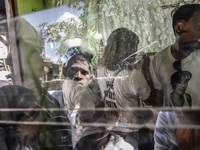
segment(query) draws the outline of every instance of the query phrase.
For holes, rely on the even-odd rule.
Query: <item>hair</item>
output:
[[[178,128],[176,131],[175,138],[179,146],[179,149],[182,150],[186,150],[190,149],[195,150],[199,150],[200,148],[199,142],[200,140],[200,127],[199,129],[200,122],[199,118],[200,112],[200,110],[187,110],[183,111],[181,116],[178,116],[179,120],[179,122],[183,125],[187,125],[187,127],[183,128],[185,127]],[[194,127],[196,126],[197,128]]]
[[[10,86],[5,86],[0,88],[0,107],[1,109],[6,108],[14,109],[21,108],[36,108],[33,106],[36,106],[35,103],[37,101],[33,91],[21,86],[15,85],[8,85]],[[16,111],[10,110],[12,111],[8,111],[2,112],[0,114],[0,120],[9,122],[6,124],[0,123],[0,147],[3,145],[6,150],[6,148],[12,150],[14,150],[18,145],[20,150],[22,143],[22,142],[18,136],[17,134],[16,127],[17,125],[13,123],[11,124],[10,125],[9,121],[22,121],[24,116],[25,116],[25,112],[23,111]],[[31,144],[33,144],[32,147],[35,147],[34,143]],[[38,112],[34,112],[35,115],[36,114]]]
[[[35,95],[33,91],[27,88],[21,86],[15,85],[11,85],[9,86],[5,86],[0,88],[0,108],[30,108],[30,106],[33,106],[37,100]],[[20,117],[25,113],[20,111],[21,112],[15,113],[17,112],[10,112],[6,113],[0,114],[0,118],[3,119],[9,119],[16,120],[20,120]],[[10,116],[4,116],[4,114],[5,114],[9,115]],[[13,114],[11,115],[8,114]]]
[[[119,29],[115,29],[110,35],[107,40],[107,44],[104,49],[102,55],[101,61],[101,65],[106,66],[106,68],[110,70],[114,70],[121,69],[121,61],[127,57],[131,54],[137,51],[137,47],[139,42],[139,37],[133,32],[132,31],[125,28],[117,28]]]
[[[175,83],[180,83],[182,79],[181,77],[184,77],[186,81],[189,81],[191,79],[192,75],[189,71],[178,71],[174,73],[171,77],[171,84],[173,89],[175,87]]]
[[[186,21],[187,23],[189,20],[195,12],[200,13],[200,4],[187,4],[182,6],[181,6],[178,8],[174,8],[176,9],[172,10],[171,15],[173,19],[172,22],[173,31],[175,29],[175,25],[178,24],[176,23],[182,20]]]
[[[88,63],[90,72],[92,71],[91,61],[91,57],[89,55],[81,53],[79,53],[77,54],[72,56],[69,60],[67,64],[63,69],[63,74],[66,78],[67,76],[67,72],[70,67],[74,64],[79,62],[83,62],[86,61]]]
[[[179,147],[179,150],[190,150],[188,149],[195,150],[199,150],[200,148],[199,142],[200,140],[200,130],[198,129],[193,129],[183,128],[179,128],[181,129],[177,129],[176,134],[176,139],[178,143]]]

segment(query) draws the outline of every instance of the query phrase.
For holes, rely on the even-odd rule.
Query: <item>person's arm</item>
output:
[[[158,115],[158,116],[155,128],[154,135],[154,142],[155,140],[154,150],[170,150],[178,146],[175,145],[175,125],[177,125],[176,118],[172,110],[171,112],[165,111],[160,111]]]
[[[94,92],[89,86],[83,87],[83,90],[77,95],[76,100],[77,100],[80,107],[79,110],[79,116],[81,121],[83,122],[87,122],[87,123],[91,122],[95,122],[99,120],[104,113],[103,109],[102,111],[96,110],[97,106],[99,108],[104,108],[104,104],[101,100],[97,95],[99,93]]]
[[[93,97],[92,97],[89,89],[87,85],[86,87],[82,87],[82,90],[78,93],[74,99],[76,100],[76,103],[75,108],[77,108],[79,113],[79,116],[81,120],[86,120],[90,118],[92,118],[95,113],[95,103]]]
[[[163,92],[162,90],[158,90],[154,88],[153,82],[151,76],[150,69],[149,71],[150,60],[149,56],[145,55],[143,55],[143,59],[142,70],[144,76],[151,90],[150,95],[146,101],[145,99],[145,103],[148,105],[151,105],[157,107],[162,107],[163,105]]]

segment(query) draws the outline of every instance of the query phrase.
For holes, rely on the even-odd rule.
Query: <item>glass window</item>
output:
[[[200,10],[199,1],[174,0],[170,1],[160,0],[117,0],[113,1],[107,0],[39,0],[25,1],[21,0],[7,1],[2,0],[0,4],[0,102],[0,139],[0,144],[8,149],[16,148],[47,149],[59,148],[64,149],[90,149],[110,149],[114,148],[131,150],[132,149],[169,149],[188,148],[199,148],[197,142],[200,138],[198,118],[200,101],[198,94],[200,82],[198,72],[199,63]],[[16,142],[11,146],[6,139],[11,131]],[[187,143],[188,139],[196,144]],[[195,135],[196,139],[189,139]]]

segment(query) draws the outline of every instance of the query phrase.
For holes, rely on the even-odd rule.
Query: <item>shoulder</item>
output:
[[[156,53],[154,57],[152,58],[154,59],[163,58],[161,57],[166,57],[166,54],[167,56],[170,50],[171,46],[169,46],[164,49]]]
[[[168,126],[167,124],[172,124],[170,125],[176,124],[176,115],[174,111],[160,111],[158,115],[157,122],[161,123],[156,125],[159,125],[157,126],[161,125]]]
[[[129,83],[128,84],[133,87],[133,86],[135,87],[139,86],[137,87],[144,87],[142,88],[146,87],[149,88],[149,87],[143,74],[141,71],[141,70],[134,69],[130,74],[129,79]]]
[[[171,52],[170,48],[171,50],[171,46],[168,47],[155,54],[152,59],[151,64],[151,70],[152,72],[152,68],[155,72],[153,72],[157,74],[158,70],[159,71],[163,72],[163,71],[167,71],[168,69],[167,70],[168,66],[170,69],[172,64],[175,60],[176,59],[172,56]],[[161,70],[162,68],[162,71]]]
[[[195,50],[194,53],[196,57],[200,57],[200,48],[199,50]],[[199,60],[199,59],[198,58],[198,60]]]
[[[97,69],[97,75],[98,77],[104,75],[104,73],[106,69],[104,66],[100,65]]]
[[[137,86],[137,83],[139,87],[142,86],[143,87],[147,87],[145,86],[149,87],[143,74],[141,70],[133,69],[135,70],[131,70],[133,71],[128,74],[130,74],[129,79],[129,84],[136,84]]]

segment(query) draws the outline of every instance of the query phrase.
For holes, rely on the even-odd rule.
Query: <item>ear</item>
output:
[[[92,74],[90,78],[89,85],[91,83],[93,79],[93,75]]]
[[[180,21],[181,22],[178,22],[175,26],[174,31],[175,29],[175,34],[181,35],[179,34],[185,33],[184,27],[184,23]]]

